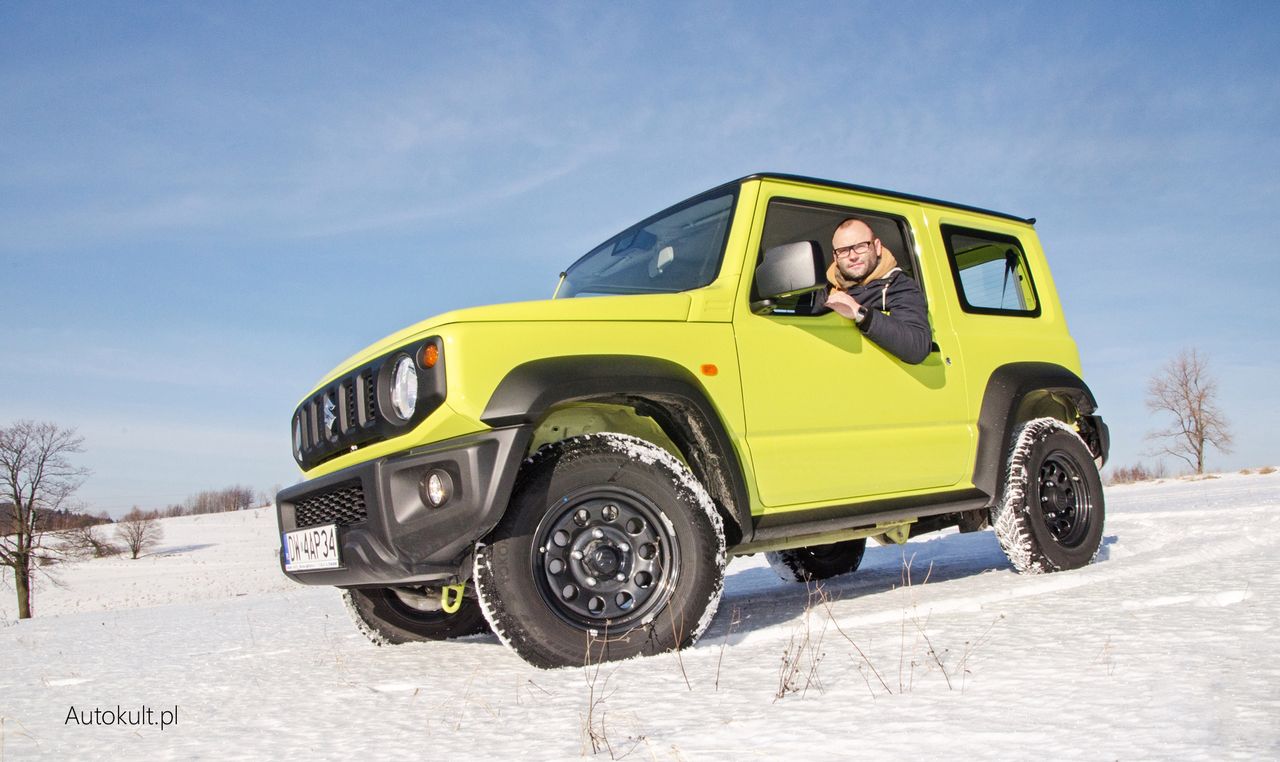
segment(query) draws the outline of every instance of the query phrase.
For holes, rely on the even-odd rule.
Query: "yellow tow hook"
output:
[[[441,606],[444,611],[449,614],[454,614],[460,609],[466,584],[464,583],[445,585],[441,588]]]

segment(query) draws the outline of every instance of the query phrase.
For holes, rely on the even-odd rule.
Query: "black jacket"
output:
[[[899,270],[884,278],[849,288],[847,293],[867,310],[867,316],[858,326],[865,336],[906,363],[915,364],[923,362],[931,351],[932,334],[922,293],[916,281]]]

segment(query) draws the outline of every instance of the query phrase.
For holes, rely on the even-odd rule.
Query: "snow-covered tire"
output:
[[[708,627],[722,596],[726,550],[722,520],[706,490],[680,461],[658,446],[632,436],[608,433],[578,436],[546,446],[525,463],[506,515],[476,552],[473,577],[484,615],[499,638],[528,662],[541,668],[580,665],[691,646]]]
[[[445,612],[440,606],[440,594],[438,590],[410,587],[388,588],[352,588],[343,591],[343,599],[358,628],[374,643],[380,645],[393,645],[413,642],[442,640],[486,632],[488,625],[474,597],[464,597],[459,609],[453,613]]]
[[[768,552],[764,555],[770,566],[781,579],[788,582],[805,582],[825,579],[857,571],[865,552],[866,537],[829,544]]]
[[[1025,573],[1043,573],[1078,568],[1091,562],[1100,547],[1105,516],[1103,490],[1093,454],[1075,431],[1055,418],[1040,418],[1025,423],[1017,431],[1009,458],[1006,483],[1001,500],[991,511],[991,523],[1005,553],[1016,570]]]

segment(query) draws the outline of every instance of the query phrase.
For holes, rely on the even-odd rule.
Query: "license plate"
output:
[[[283,551],[286,571],[302,571],[337,568],[341,566],[337,536],[337,526],[330,524],[283,533]]]

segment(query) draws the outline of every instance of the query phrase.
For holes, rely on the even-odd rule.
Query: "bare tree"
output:
[[[105,539],[98,533],[96,525],[85,525],[63,532],[63,551],[71,556],[79,558],[101,558],[115,555],[119,553],[120,549]]]
[[[1203,474],[1206,449],[1211,446],[1224,453],[1230,453],[1233,441],[1229,426],[1217,403],[1217,383],[1209,371],[1207,359],[1193,349],[1185,349],[1148,381],[1146,406],[1152,413],[1172,415],[1174,421],[1166,428],[1149,433],[1146,437],[1156,443],[1154,454],[1168,454],[1185,461],[1198,474]]]
[[[253,506],[254,498],[254,492],[251,488],[241,485],[235,485],[219,490],[206,490],[189,497],[186,502],[185,509],[188,514],[193,515],[244,510]]]
[[[44,548],[45,520],[57,514],[68,499],[79,487],[89,471],[72,465],[68,456],[82,451],[83,440],[73,429],[64,429],[52,423],[22,420],[0,430],[0,504],[9,503],[0,522],[0,564],[13,570],[20,619],[31,617],[32,575],[35,566],[52,560],[54,556]]]
[[[116,534],[130,552],[133,559],[137,559],[141,553],[155,546],[163,537],[163,530],[155,512],[144,512],[135,507],[116,524]]]

